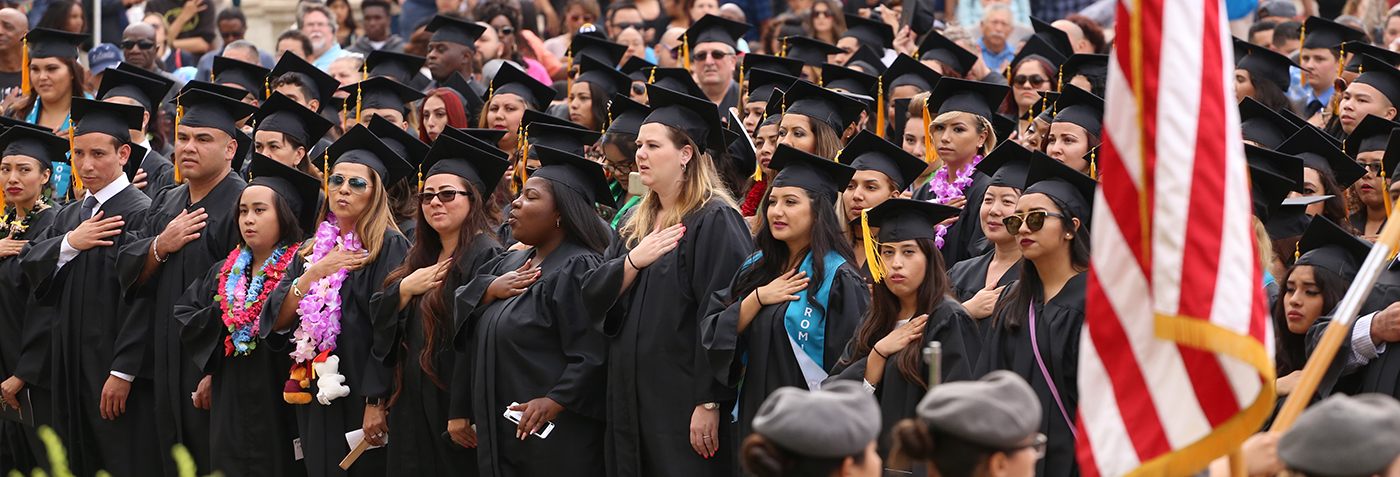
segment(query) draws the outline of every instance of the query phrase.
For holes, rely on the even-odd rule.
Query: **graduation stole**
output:
[[[816,289],[815,305],[808,299],[813,289],[810,285],[797,293],[798,300],[789,302],[784,314],[784,325],[789,338],[794,347],[794,353],[801,365],[805,356],[816,364],[821,376],[815,380],[819,383],[826,375],[824,368],[825,322],[825,313],[828,307],[829,294],[837,269],[847,261],[839,254],[830,250],[823,259],[824,271],[822,281]],[[805,272],[808,277],[813,276],[814,266],[813,254],[808,253],[799,267],[799,272]],[[802,372],[810,383],[814,378],[805,365]]]

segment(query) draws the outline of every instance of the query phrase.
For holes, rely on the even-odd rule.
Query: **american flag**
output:
[[[1080,355],[1077,456],[1085,477],[1117,477],[1125,475],[1189,476],[1234,449],[1261,426],[1274,406],[1272,332],[1268,323],[1262,271],[1254,241],[1250,190],[1232,85],[1234,65],[1222,0],[1120,0],[1116,8],[1117,31],[1108,84],[1103,141],[1097,161],[1101,187],[1096,196],[1091,267]]]

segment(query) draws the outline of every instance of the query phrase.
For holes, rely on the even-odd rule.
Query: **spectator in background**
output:
[[[360,4],[364,23],[364,33],[351,45],[346,50],[365,56],[374,51],[402,52],[406,43],[400,36],[392,34],[390,30],[391,18],[391,4],[385,0],[366,0]]]
[[[995,4],[1006,5],[1012,12],[1013,24],[1030,25],[1030,0],[944,0],[954,4],[958,24],[966,26],[976,25],[984,15],[986,7]]]
[[[1063,19],[1071,14],[1076,13],[1093,4],[1097,0],[1056,0],[1052,1],[1042,1],[1034,2],[1032,9],[1032,15],[1037,18],[1049,21]]]
[[[49,4],[37,23],[35,28],[45,28],[76,33],[86,33],[85,13],[81,4],[77,2],[66,0],[60,0]]]
[[[165,72],[158,56],[157,29],[149,24],[143,22],[129,25],[125,30],[120,44],[125,61],[137,67],[154,72]]]
[[[657,64],[662,67],[678,67],[683,64],[678,57],[681,50],[681,37],[685,34],[685,29],[679,28],[670,28],[664,32],[655,47],[655,55],[657,58]]]
[[[1353,16],[1358,19],[1358,23],[1365,27],[1358,28],[1365,32],[1374,43],[1377,38],[1381,38],[1381,33],[1387,22],[1387,11],[1389,6],[1387,0],[1348,0],[1343,7],[1343,16]],[[1380,47],[1386,47],[1383,43]]]
[[[1279,23],[1275,28],[1272,37],[1273,45],[1273,49],[1283,55],[1292,57],[1301,47],[1302,22],[1290,20]]]
[[[362,78],[360,70],[364,61],[364,57],[358,54],[349,54],[337,59],[333,61],[328,73],[337,80],[342,87],[361,81]],[[337,90],[335,97],[341,97],[348,96],[347,92]]]
[[[309,59],[313,53],[311,42],[307,36],[299,31],[295,30],[287,30],[278,37],[277,46],[277,57],[281,58],[284,53],[291,52],[305,59]]]
[[[720,15],[720,6],[718,0],[683,0],[689,20],[687,27],[707,15]]]
[[[562,62],[566,55],[568,47],[575,33],[585,24],[593,24],[598,20],[600,13],[600,8],[597,0],[570,0],[563,7],[563,18],[564,30],[561,34],[545,40],[543,47]],[[643,31],[643,41],[645,45],[645,32]]]
[[[1015,57],[1016,48],[1008,43],[1009,36],[1013,30],[1013,15],[1011,10],[1003,4],[994,3],[986,6],[983,10],[983,15],[979,23],[982,36],[979,41],[980,47],[980,55],[984,63],[993,70],[1000,71]]]
[[[29,29],[27,18],[23,13],[14,8],[0,9],[0,98],[4,98],[6,103],[19,96],[18,87],[21,83],[23,65],[22,60],[22,41]]]
[[[195,78],[202,81],[210,81],[213,58],[222,55],[224,48],[233,43],[244,39],[246,34],[247,26],[246,18],[243,12],[237,7],[230,7],[220,11],[217,15],[217,27],[224,46],[201,56],[197,64],[198,71]],[[249,61],[249,63],[260,64],[266,68],[272,68],[275,64],[275,60],[271,54],[265,51],[257,51],[258,57],[257,61]]]
[[[487,23],[494,29],[503,45],[503,54],[497,58],[513,61],[525,67],[527,73],[532,77],[546,84],[552,84],[551,73],[540,60],[546,60],[547,52],[542,57],[533,47],[533,42],[525,37],[534,35],[522,30],[522,15],[520,9],[509,0],[489,0],[477,5],[473,13],[478,21]],[[483,58],[483,64],[493,58]]]
[[[158,57],[165,71],[172,73],[183,66],[197,66],[197,59],[195,55],[174,46],[168,39],[168,34],[169,27],[164,17],[158,13],[148,12],[143,18],[142,22],[152,26],[156,29],[156,41],[158,48]]]
[[[842,12],[842,4],[836,0],[816,0],[810,10],[810,14],[805,16],[803,23],[810,37],[831,44],[836,44],[847,29],[845,18]]]
[[[216,28],[215,12],[210,0],[147,0],[147,14],[155,13],[160,15],[168,28],[164,33],[169,40],[172,47],[196,55],[201,55],[211,50],[215,44]],[[179,66],[195,66],[197,57],[193,57]],[[150,22],[149,18],[142,21]]]
[[[987,66],[983,58],[979,55],[977,60],[968,71],[966,78],[993,84],[1007,84],[1008,80],[1005,75],[1000,69],[994,70]],[[981,51],[981,46],[967,31],[960,27],[954,26],[944,30],[943,35],[968,51],[977,54]],[[920,153],[917,157],[924,157]],[[918,146],[922,149],[922,143]]]
[[[88,63],[91,70],[87,80],[86,87],[87,91],[97,91],[107,69],[114,68],[124,60],[121,50],[115,45],[108,43],[96,45],[88,54]],[[19,85],[18,78],[15,85]]]
[[[348,0],[326,0],[326,5],[334,14],[338,23],[335,33],[336,42],[343,48],[347,48],[364,35],[364,30],[359,27],[355,19]]]
[[[1298,15],[1296,5],[1290,0],[1269,0],[1261,2],[1257,13],[1258,21],[1270,21],[1277,24],[1289,21],[1295,20]]]
[[[1247,37],[1249,42],[1257,46],[1273,49],[1273,31],[1277,24],[1270,21],[1260,21],[1251,25]]]
[[[1378,46],[1396,51],[1395,39],[1400,38],[1400,10],[1390,12],[1387,16],[1382,32],[1383,43]]]
[[[632,57],[636,57],[641,58],[649,62],[655,63],[655,56],[651,49],[645,46],[643,34],[636,28],[629,27],[616,37],[616,42],[628,47],[619,64],[624,64]]]
[[[1368,43],[1372,42],[1372,31],[1366,27],[1361,19],[1352,15],[1339,15],[1334,20],[1336,23],[1341,24],[1362,32],[1366,35],[1364,39]]]
[[[781,39],[788,36],[801,36],[806,35],[803,16],[791,13],[783,13],[774,18],[765,26],[761,37],[762,53],[775,56],[779,56],[781,52]],[[659,60],[670,55],[663,55],[658,52]],[[844,15],[838,14],[837,18],[841,18],[844,24]]]
[[[1066,32],[1070,38],[1075,54],[1095,54],[1102,51],[1105,43],[1103,28],[1096,22],[1082,15],[1072,14],[1063,19],[1054,22],[1053,26]]]
[[[260,53],[256,45],[246,40],[238,40],[226,46],[223,50],[222,56],[255,65],[260,62]]]
[[[617,38],[625,28],[634,27],[640,30],[646,27],[641,13],[637,6],[632,2],[624,0],[610,5],[608,11],[606,22],[607,33],[609,38]]]
[[[306,60],[323,71],[329,68],[330,63],[346,53],[335,40],[335,32],[339,23],[334,13],[326,6],[318,3],[304,2],[299,5],[296,26],[309,40],[312,51],[311,55],[307,56]]]

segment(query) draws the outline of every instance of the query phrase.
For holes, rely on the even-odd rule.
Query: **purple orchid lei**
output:
[[[933,178],[929,181],[928,186],[935,196],[933,202],[940,204],[946,204],[956,198],[963,197],[964,190],[973,182],[972,173],[976,165],[983,159],[983,155],[976,155],[971,162],[958,170],[954,180],[950,183],[948,179],[948,168],[946,164],[940,167],[935,173]],[[940,250],[944,244],[943,238],[947,231],[947,226],[937,225],[935,243]]]
[[[298,363],[309,362],[324,350],[333,349],[341,329],[341,298],[339,292],[349,270],[342,269],[313,283],[299,303],[297,312],[301,317],[300,323],[293,335],[294,350],[289,355]],[[308,266],[324,257],[338,245],[349,251],[360,251],[363,245],[353,232],[346,233],[342,239],[335,215],[329,213],[326,220],[319,225],[314,238],[312,253],[307,259]]]

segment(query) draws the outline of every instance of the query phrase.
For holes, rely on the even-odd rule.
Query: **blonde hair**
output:
[[[388,193],[377,173],[369,174],[370,185],[369,190],[371,194],[369,208],[357,218],[354,231],[359,237],[364,251],[368,253],[367,265],[375,260],[383,246],[385,232],[390,229],[400,231],[393,219],[388,202]],[[315,229],[308,232],[314,237],[304,242],[298,254],[305,258],[310,256],[314,242]],[[316,225],[326,221],[329,212],[330,197],[323,201]],[[327,172],[327,179],[337,164],[333,164]]]
[[[1253,231],[1258,253],[1257,257],[1264,271],[1270,271],[1274,269],[1274,265],[1275,255],[1273,251],[1272,241],[1264,224],[1257,217],[1253,217]]]
[[[653,190],[648,192],[636,207],[635,211],[619,231],[619,235],[625,242],[627,247],[635,247],[643,237],[658,227],[665,228],[678,224],[687,214],[704,206],[714,200],[719,200],[729,207],[737,210],[738,207],[721,180],[710,155],[701,151],[694,141],[681,131],[668,125],[666,129],[671,142],[679,149],[689,146],[697,152],[687,166],[683,168],[680,193],[675,206],[658,218],[661,207],[659,195]]]
[[[930,122],[930,127],[937,125],[944,125],[958,119],[964,115],[975,118],[974,125],[978,134],[986,133],[986,138],[980,145],[980,154],[986,155],[994,148],[997,143],[995,131],[987,118],[975,114],[958,111],[952,111],[941,114]],[[925,134],[931,134],[927,130]]]

